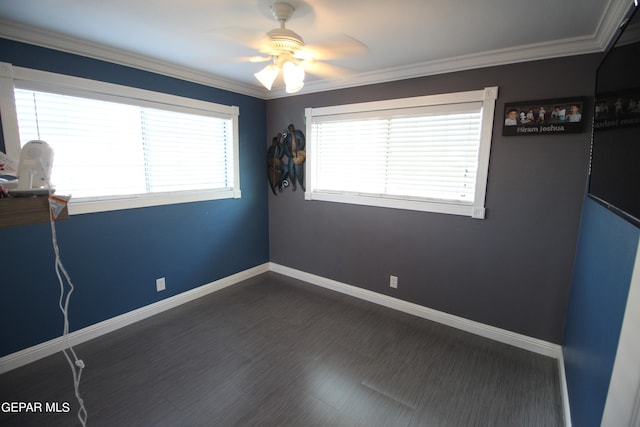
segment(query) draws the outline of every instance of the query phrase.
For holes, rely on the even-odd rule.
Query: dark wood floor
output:
[[[562,410],[556,361],[548,358],[271,273],[267,273],[75,347],[78,355],[86,363],[80,390],[88,411],[88,426],[434,426],[515,426],[562,426]],[[73,407],[69,414],[0,414],[0,426],[79,426],[70,369],[60,353],[0,376],[0,402],[69,402]]]

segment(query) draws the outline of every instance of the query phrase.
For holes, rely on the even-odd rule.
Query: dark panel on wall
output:
[[[564,334],[563,350],[573,426],[600,426],[608,392],[624,316],[640,233],[639,229],[591,199],[585,199],[573,281]]]
[[[568,135],[501,137],[503,103],[529,100],[592,95],[597,54],[481,69],[273,100],[267,102],[267,133],[273,137],[289,123],[304,129],[304,108],[480,89],[489,86],[499,86],[487,189],[487,220],[477,220],[465,217],[303,200],[303,192],[289,189],[277,196],[269,195],[271,261],[280,264],[395,297],[466,318],[560,344],[588,166],[589,136],[588,132]],[[399,287],[395,290],[389,288],[389,275],[399,276]]]
[[[267,195],[264,184],[265,101],[251,97],[126,67],[0,39],[0,60],[17,65],[105,81],[224,104],[239,106],[241,199],[210,201],[71,216],[69,220],[57,224],[58,236],[62,259],[76,286],[70,309],[70,328],[74,331],[269,261]],[[4,325],[0,342],[0,357],[59,336],[62,332],[62,316],[58,308],[58,285],[54,270],[54,261],[49,224],[0,229],[2,248],[2,270],[0,283],[3,293],[0,303],[0,321]],[[166,277],[167,289],[159,294],[155,289],[155,278]]]

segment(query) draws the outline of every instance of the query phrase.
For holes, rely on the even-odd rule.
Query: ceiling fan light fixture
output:
[[[289,20],[295,10],[293,6],[288,3],[282,2],[275,2],[271,8],[274,16],[280,23],[280,28],[274,29],[267,33],[267,40],[259,51],[262,53],[268,55],[273,59],[274,63],[267,66],[259,72],[254,74],[257,79],[267,90],[271,90],[272,86],[281,70],[282,70],[285,87],[287,93],[294,93],[299,91],[304,85],[305,71],[298,61],[293,60],[304,53],[304,42],[301,36],[285,27],[285,22]],[[300,59],[309,59],[308,56],[302,57]]]
[[[285,82],[286,88],[286,93],[294,93],[299,91],[304,85],[305,72],[301,66],[296,64],[291,61],[287,61],[282,65],[283,73],[283,77]]]
[[[279,68],[274,64],[270,64],[265,67],[260,71],[254,74],[256,78],[267,90],[271,90],[273,84],[279,72]]]

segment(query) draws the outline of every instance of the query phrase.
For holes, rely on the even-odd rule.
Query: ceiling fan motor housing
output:
[[[276,56],[282,53],[293,53],[303,48],[304,46],[304,42],[298,34],[285,28],[280,28],[269,31],[267,34],[270,40],[269,45],[263,52],[275,56]]]

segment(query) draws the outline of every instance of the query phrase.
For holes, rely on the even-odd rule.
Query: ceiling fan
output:
[[[269,31],[263,38],[257,50],[263,55],[250,58],[250,62],[259,62],[270,61],[273,62],[254,74],[257,79],[266,89],[270,90],[281,71],[287,93],[294,93],[298,91],[304,86],[305,72],[326,76],[336,77],[343,74],[347,71],[320,61],[324,59],[363,53],[369,50],[360,42],[347,36],[342,37],[324,46],[306,46],[301,36],[293,31],[285,27],[285,23],[291,18],[295,10],[291,4],[283,2],[276,2],[270,7],[274,18],[280,23],[280,27]]]

